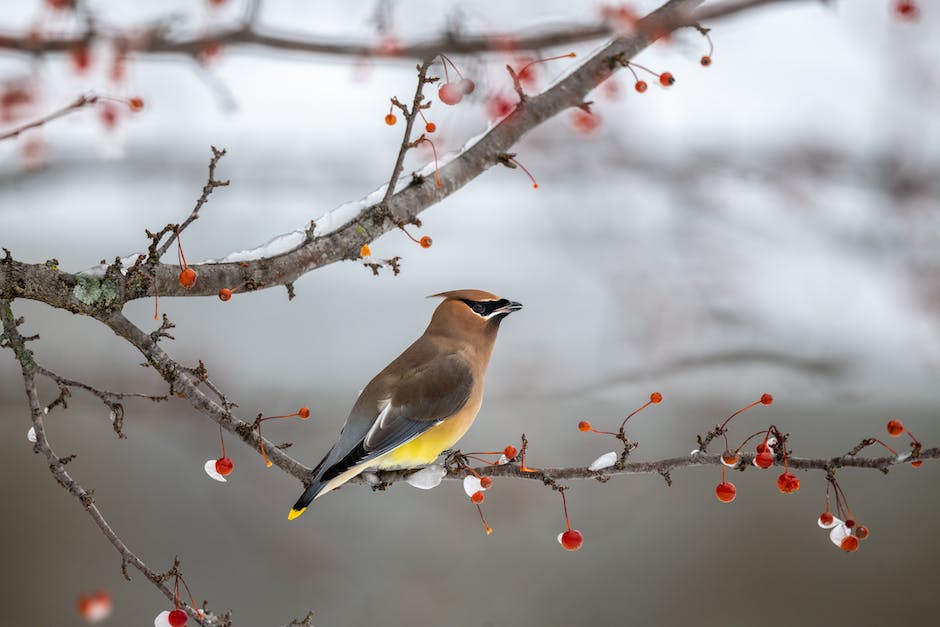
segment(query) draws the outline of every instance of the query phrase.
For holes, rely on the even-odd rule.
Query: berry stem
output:
[[[513,157],[509,157],[508,160],[520,168],[524,172],[526,173],[532,182],[533,188],[538,189],[538,184],[536,180],[530,171],[523,165]]]
[[[570,532],[571,528],[569,517],[567,510],[565,491],[565,489],[560,489],[559,492],[561,496],[563,503],[563,509],[567,528]]]
[[[572,58],[576,57],[576,53],[572,52],[568,52],[570,53],[545,58],[537,59],[526,64],[521,69],[517,71],[517,75],[521,75],[530,67],[537,64],[544,63],[549,61],[562,59],[565,58]]]

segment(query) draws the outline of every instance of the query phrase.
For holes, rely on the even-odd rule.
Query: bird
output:
[[[314,478],[289,512],[289,521],[299,517],[313,500],[333,490],[365,471],[421,467],[430,464],[464,435],[475,419],[482,403],[485,375],[500,324],[509,314],[522,308],[521,304],[482,290],[462,289],[431,295],[442,299],[423,334],[369,382],[359,395],[334,445],[312,472]]]

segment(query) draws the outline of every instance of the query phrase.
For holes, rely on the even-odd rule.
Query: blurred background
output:
[[[940,358],[940,238],[939,7],[926,2],[917,21],[898,19],[889,0],[772,6],[713,24],[713,66],[698,64],[709,44],[688,31],[639,55],[637,63],[676,75],[675,87],[636,94],[627,71],[593,93],[596,129],[569,111],[532,132],[515,148],[540,185],[536,191],[520,171],[496,167],[420,216],[435,245],[426,251],[395,231],[372,243],[374,256],[403,258],[400,277],[346,261],[298,279],[293,302],[282,288],[232,298],[163,299],[160,307],[177,326],[165,348],[182,363],[202,361],[245,418],[312,408],[311,421],[268,423],[266,436],[293,442],[292,454],[312,466],[327,451],[362,385],[423,331],[435,304],[425,295],[462,287],[486,289],[526,304],[503,325],[490,369],[484,407],[462,450],[496,450],[529,436],[531,466],[585,465],[614,447],[611,439],[577,433],[579,419],[609,429],[658,389],[666,400],[630,421],[634,461],[688,454],[698,435],[766,391],[777,401],[738,417],[729,437],[737,441],[772,422],[788,433],[796,456],[838,456],[898,417],[929,447],[940,441],[937,387]],[[554,539],[565,527],[558,495],[534,482],[500,480],[486,496],[485,511],[495,531],[489,538],[457,481],[427,492],[399,483],[382,494],[354,485],[329,495],[293,524],[285,518],[301,487],[229,437],[235,471],[226,485],[210,481],[201,466],[219,454],[218,428],[177,398],[167,403],[127,402],[126,441],[115,438],[101,403],[76,391],[67,412],[54,410],[45,423],[57,453],[79,455],[68,469],[88,488],[119,535],[155,570],[167,570],[177,554],[196,599],[233,611],[237,625],[280,625],[313,609],[316,625],[355,625],[788,624],[929,622],[938,610],[937,465],[838,473],[856,515],[872,532],[857,554],[844,554],[814,522],[825,505],[822,473],[802,473],[799,493],[779,495],[772,472],[734,475],[739,497],[729,506],[714,499],[718,468],[677,470],[669,489],[658,475],[574,483],[567,499],[573,524],[586,538],[579,553],[565,553]],[[97,43],[84,73],[65,55],[32,58],[0,49],[0,85],[27,84],[35,95],[31,107],[4,120],[2,130],[63,105],[85,91],[145,99],[144,111],[105,122],[100,109],[85,110],[0,145],[0,243],[25,263],[55,258],[69,272],[147,248],[144,232],[185,218],[204,183],[211,145],[229,149],[217,172],[232,185],[218,190],[182,240],[190,263],[257,246],[385,183],[403,130],[385,125],[389,97],[411,98],[415,60],[363,60],[242,47],[222,50],[204,65],[182,57],[131,55],[123,83],[109,81],[109,47]],[[78,626],[77,595],[106,588],[114,599],[113,625],[145,625],[170,604],[140,576],[125,584],[118,556],[25,440],[29,419],[17,363],[0,352],[0,467],[6,490],[0,524],[4,624]],[[457,25],[468,32],[521,31],[599,20],[598,5],[564,2],[314,2],[266,0],[259,17],[263,28],[354,40],[419,39]],[[15,301],[38,361],[59,374],[111,390],[163,393],[164,386],[137,353],[99,324],[34,302]],[[488,126],[488,105],[511,87],[503,67],[515,56],[455,57],[478,90],[457,107],[431,106],[439,152],[453,152]],[[245,7],[231,0],[214,11],[198,0],[132,3],[102,0],[85,3],[108,26],[126,28],[175,15],[174,32],[189,34],[237,20]],[[0,33],[69,32],[78,23],[35,0],[6,0]],[[151,299],[129,304],[124,312],[145,329],[153,328]],[[536,89],[542,89],[577,60],[538,65]],[[423,166],[431,155],[413,150],[405,174]],[[601,42],[573,47],[582,58]],[[45,403],[58,392],[44,384]],[[644,13],[658,3],[634,3]]]

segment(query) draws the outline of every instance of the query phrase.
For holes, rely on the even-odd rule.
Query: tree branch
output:
[[[6,132],[0,133],[0,141],[18,137],[22,133],[32,129],[40,127],[50,122],[90,105],[96,104],[99,100],[99,96],[95,95],[81,95],[71,103],[49,114],[31,122],[24,124]]]
[[[20,365],[36,438],[35,450],[43,455],[49,463],[49,469],[55,479],[66,491],[77,499],[99,529],[121,556],[123,565],[130,564],[140,572],[172,603],[176,600],[174,592],[166,583],[166,577],[147,566],[125,543],[112,528],[95,503],[92,491],[87,490],[67,473],[65,466],[71,458],[60,458],[52,449],[46,436],[42,418],[44,414],[35,383],[35,376],[39,371],[30,351],[25,347],[24,339],[19,333],[9,300],[0,299],[0,319],[2,319],[3,337],[6,343],[14,352]],[[200,625],[207,627],[218,624],[210,615],[200,618],[196,608],[180,603],[181,607]]]

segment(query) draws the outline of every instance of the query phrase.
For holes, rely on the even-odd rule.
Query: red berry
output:
[[[729,503],[736,499],[736,488],[734,484],[729,482],[722,482],[716,486],[715,492],[718,500],[724,503]]]
[[[572,116],[572,124],[577,131],[583,134],[590,134],[599,126],[600,120],[597,116],[582,109],[578,109]]]
[[[199,58],[202,63],[207,64],[213,62],[221,55],[222,47],[220,43],[216,41],[209,41],[203,44],[198,53]]]
[[[763,393],[760,398],[760,403],[766,406],[773,404],[773,396],[768,393]]]
[[[192,268],[186,267],[181,272],[179,276],[179,282],[183,287],[187,288],[191,288],[196,281],[197,274]]]
[[[796,476],[789,472],[785,472],[778,477],[777,484],[778,489],[781,493],[788,494],[795,492],[799,490],[800,482]]]
[[[583,534],[579,531],[574,529],[570,529],[560,535],[560,542],[564,549],[568,551],[576,551],[580,549],[583,543]]]
[[[72,64],[76,72],[82,73],[88,69],[91,61],[89,49],[88,45],[83,42],[73,49],[70,53]]]
[[[740,456],[736,453],[726,450],[722,455],[721,460],[723,464],[727,466],[732,467],[736,466],[739,460],[740,460]]]
[[[385,117],[384,119],[386,124],[390,126],[391,126],[395,125],[397,121],[397,117],[392,113],[388,113]]]
[[[586,421],[580,421],[578,424],[578,430],[582,432],[587,432],[591,430],[591,426],[590,422]]]
[[[504,448],[503,455],[508,459],[514,459],[517,454],[517,450],[514,446],[510,445]]]
[[[888,422],[886,427],[887,433],[893,437],[899,437],[904,431],[904,427],[902,422],[895,419],[893,419]]]
[[[454,83],[448,82],[440,86],[438,93],[439,98],[444,104],[451,105],[457,105],[462,99],[463,93],[458,85]]]
[[[488,477],[482,477],[480,480],[480,484],[482,488],[487,489],[488,489],[492,486],[493,482],[492,478]]]
[[[144,107],[144,101],[139,97],[133,97],[128,100],[128,105],[132,112],[137,112],[141,111]]]
[[[855,530],[854,535],[858,538],[862,540],[866,539],[869,535],[869,531],[867,527],[863,526],[858,526]]]
[[[662,394],[658,392],[655,392],[650,395],[650,402],[654,404],[658,404],[662,402],[663,398]]]
[[[853,552],[858,549],[859,541],[856,537],[850,535],[842,539],[840,543],[840,548],[847,552]]]
[[[229,301],[232,297],[232,291],[227,288],[223,288],[219,290],[218,296],[221,301],[225,302]]]
[[[834,518],[831,512],[827,510],[820,515],[818,521],[821,526],[828,526],[832,524],[834,520]]]
[[[847,519],[844,523],[846,527],[850,529],[856,526],[856,523],[854,519]]]
[[[894,12],[899,17],[908,20],[916,20],[919,16],[919,9],[916,3],[912,0],[896,0],[894,7]]]
[[[74,4],[74,0],[46,0],[47,5],[56,10],[64,10],[73,8]]]
[[[660,84],[664,87],[670,87],[675,83],[675,79],[673,75],[669,72],[664,72],[659,75],[659,80]]]
[[[472,494],[470,498],[474,504],[479,504],[483,502],[485,497],[482,491],[477,491]]]
[[[457,87],[463,95],[468,95],[472,93],[475,89],[475,85],[474,81],[466,78],[461,78],[457,83]]]
[[[700,61],[701,65],[707,67],[711,65],[712,61],[710,56],[706,55],[701,57]]]
[[[168,618],[168,623],[173,627],[183,627],[188,621],[188,616],[184,611],[179,609],[175,609],[169,613]]]
[[[487,111],[491,119],[498,120],[507,116],[514,110],[515,106],[514,102],[507,96],[501,95],[497,95],[488,99],[486,103]]]
[[[763,469],[767,469],[773,465],[774,457],[770,451],[765,449],[765,450],[757,455],[754,460],[755,465]]]
[[[426,249],[431,247],[433,242],[431,237],[424,235],[419,241],[420,246]]]
[[[641,80],[640,80],[635,83],[635,90],[639,93],[643,93],[647,90],[648,86],[646,82]]]
[[[309,408],[305,407],[301,407],[298,411],[297,413],[300,418],[304,420],[308,419],[310,416],[310,412]]]
[[[101,105],[99,114],[102,122],[107,130],[111,130],[116,126],[118,119],[118,112],[113,102],[108,101]]]
[[[234,465],[231,459],[227,456],[216,460],[215,465],[216,472],[220,475],[224,476],[228,476],[233,470]]]
[[[425,128],[427,133],[434,133],[436,130],[436,124],[432,122],[428,122]]]
[[[768,450],[769,448],[766,441],[758,444],[756,448],[756,452],[758,453],[762,453]]]
[[[915,468],[920,468],[922,465],[922,460],[915,460],[911,462],[911,466]]]

